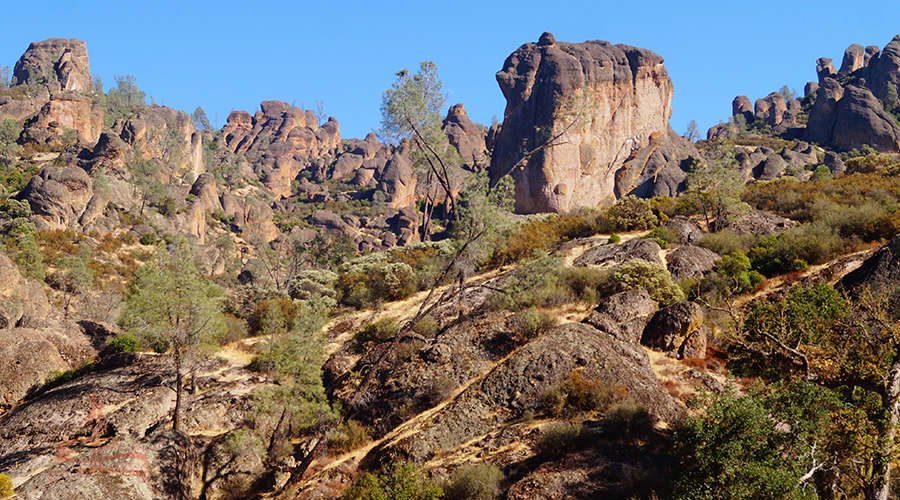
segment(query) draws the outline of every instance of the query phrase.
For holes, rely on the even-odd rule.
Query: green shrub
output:
[[[367,473],[355,481],[344,493],[341,498],[347,500],[437,500],[443,497],[443,490],[418,467],[409,463],[398,463],[375,474]]]
[[[606,431],[609,435],[621,437],[627,439],[633,436],[638,436],[645,435],[654,429],[655,420],[651,414],[644,408],[632,402],[628,401],[617,404],[610,408],[606,415]]]
[[[13,497],[15,493],[13,484],[12,480],[9,476],[4,474],[0,474],[0,498],[9,498]]]
[[[544,429],[534,445],[534,450],[539,457],[545,461],[558,459],[573,451],[585,448],[593,441],[594,433],[590,430],[580,423],[567,423],[554,425]]]
[[[369,428],[355,420],[350,419],[341,424],[334,434],[329,437],[328,446],[328,451],[331,456],[337,456],[354,450],[362,446],[371,440]]]
[[[756,244],[758,238],[752,235],[739,235],[730,229],[725,229],[718,232],[706,234],[696,245],[710,250],[718,254],[723,256],[739,252],[746,252]]]
[[[617,244],[621,241],[621,237],[618,234],[614,233],[609,236],[608,241],[609,244]]]
[[[657,263],[645,261],[641,259],[633,259],[618,266],[613,273],[612,281],[615,285],[615,292],[622,292],[635,289],[643,289],[647,291],[652,299],[662,307],[684,300],[684,292],[672,280],[671,276],[666,268]]]
[[[136,352],[140,346],[140,340],[135,336],[129,333],[121,333],[110,339],[107,345],[110,351],[114,353],[123,352]]]
[[[606,284],[610,276],[608,271],[602,271],[595,268],[585,267],[567,267],[562,270],[561,274],[561,278],[564,283],[571,298],[587,304],[594,304],[599,301],[598,288]]]
[[[154,237],[152,233],[144,233],[140,238],[139,242],[143,245],[150,245],[154,244]]]
[[[445,488],[445,500],[492,500],[498,498],[502,492],[502,484],[505,479],[503,472],[495,465],[488,463],[466,464],[455,470],[451,475],[449,483]]]
[[[632,195],[628,195],[618,200],[615,205],[609,208],[597,222],[597,232],[604,233],[633,231],[650,229],[657,226],[659,222],[651,207],[650,200],[638,198]]]
[[[533,339],[556,325],[556,318],[550,315],[539,312],[536,307],[531,307],[514,315],[511,319],[512,326],[516,333],[525,339]]]
[[[572,371],[567,378],[555,387],[544,394],[542,398],[542,405],[549,414],[555,417],[565,416],[569,417],[579,413],[605,412],[614,405],[624,400],[627,396],[627,390],[620,385],[607,383],[599,380],[592,381],[584,379],[579,371]]]
[[[563,270],[563,259],[559,256],[538,253],[530,260],[522,264],[507,281],[500,291],[493,291],[486,297],[485,305],[488,309],[517,311],[532,307],[556,305],[564,302],[568,299],[564,285],[559,278]]]
[[[679,242],[679,238],[675,231],[667,227],[658,226],[642,237],[645,239],[652,239],[658,243],[662,249],[666,249],[671,244]]]
[[[355,338],[357,345],[361,348],[372,344],[389,340],[394,338],[398,331],[399,325],[396,318],[388,317],[377,321],[366,324],[361,331],[356,334]]]
[[[428,339],[432,339],[440,329],[440,322],[430,315],[426,315],[417,322],[412,328],[414,332]]]

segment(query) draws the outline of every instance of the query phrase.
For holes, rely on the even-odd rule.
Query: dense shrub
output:
[[[636,289],[644,289],[649,293],[651,298],[661,306],[669,305],[684,300],[684,292],[672,280],[671,276],[666,268],[657,263],[645,261],[641,259],[633,259],[618,266],[613,273],[612,280],[615,293]]]
[[[358,346],[363,347],[375,343],[393,339],[398,332],[399,326],[396,318],[388,317],[377,321],[366,324],[361,331],[356,334],[355,339]]]
[[[426,338],[429,339],[433,338],[440,329],[440,322],[430,315],[426,315],[417,322],[412,328],[413,332]]]
[[[13,483],[10,477],[4,474],[0,474],[0,498],[11,498],[15,493]]]
[[[490,266],[501,266],[517,262],[533,255],[535,251],[552,252],[560,243],[574,238],[590,236],[594,231],[585,214],[565,215],[548,214],[533,219],[516,227],[495,250],[489,262]]]
[[[595,269],[581,268],[565,268],[562,256],[537,253],[532,259],[522,264],[505,283],[500,290],[491,292],[484,301],[488,309],[518,311],[532,307],[552,307],[575,301],[591,303],[597,301],[597,288],[607,280],[606,274]]]
[[[387,500],[391,499],[414,500],[437,500],[443,497],[443,490],[418,467],[409,463],[395,463],[390,468],[384,469],[375,474],[367,473],[355,481],[344,493],[341,498],[345,500]]]
[[[644,408],[630,401],[627,401],[613,405],[606,414],[606,432],[610,435],[625,439],[635,436],[645,435],[654,429],[655,422],[655,418]]]
[[[416,291],[414,272],[411,266],[403,262],[391,262],[389,254],[379,253],[361,257],[349,263],[337,279],[336,288],[339,293],[341,303],[360,309],[376,306],[384,301],[392,301],[404,299]]]
[[[651,239],[658,243],[661,248],[664,249],[668,248],[670,244],[677,243],[679,240],[678,236],[675,231],[667,227],[661,226],[655,228],[643,237],[645,239]]]
[[[505,479],[503,472],[495,465],[488,463],[467,464],[460,467],[452,473],[449,482],[445,488],[445,500],[492,500],[498,498],[502,492],[502,484]]]
[[[536,307],[531,307],[514,315],[511,319],[512,326],[518,335],[524,339],[534,339],[551,328],[556,324],[556,317],[539,312]]]
[[[114,353],[121,352],[136,352],[140,346],[140,340],[135,336],[129,333],[121,333],[112,338],[107,344],[110,351]]]
[[[595,436],[592,431],[580,423],[555,424],[543,430],[540,436],[534,444],[533,449],[540,458],[546,461],[558,459],[570,452],[585,448],[591,444]]]
[[[696,244],[701,247],[706,248],[722,256],[732,254],[736,252],[746,252],[755,245],[758,239],[757,237],[749,234],[739,235],[730,229],[725,229],[718,232],[707,234]]]
[[[601,233],[624,232],[650,229],[657,226],[659,221],[652,208],[652,204],[650,200],[638,198],[631,194],[620,199],[601,216],[597,220],[595,229]]]
[[[328,447],[329,454],[334,456],[346,453],[356,449],[362,446],[371,440],[369,428],[362,424],[352,419],[343,422],[333,434],[329,436]]]
[[[776,236],[763,237],[747,254],[754,269],[769,277],[779,274],[801,270],[805,270],[806,264],[821,264],[848,250],[852,250],[853,245],[840,237],[836,230],[821,222],[816,222],[793,228],[783,232]]]
[[[614,405],[623,401],[627,396],[627,390],[622,386],[608,383],[598,380],[591,381],[583,378],[580,371],[572,371],[567,378],[555,387],[545,393],[542,399],[544,409],[554,417],[569,416],[582,412],[587,413],[599,412],[604,413]]]

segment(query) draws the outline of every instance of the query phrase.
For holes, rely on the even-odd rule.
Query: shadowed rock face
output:
[[[648,50],[600,41],[590,41],[576,44],[556,42],[551,33],[544,33],[538,43],[526,43],[508,57],[496,78],[507,101],[504,120],[494,151],[491,169],[492,182],[510,173],[516,181],[516,210],[523,213],[564,212],[574,208],[610,203],[615,199],[615,173],[634,152],[649,145],[654,132],[666,133],[671,112],[672,83],[663,64],[663,58]]]

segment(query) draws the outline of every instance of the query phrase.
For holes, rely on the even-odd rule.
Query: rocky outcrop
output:
[[[892,88],[895,92],[900,86],[900,34],[880,51],[875,46],[864,49],[858,45],[853,45],[847,49],[840,74],[822,67],[820,58],[818,67],[820,88],[816,96],[816,101],[810,113],[803,139],[840,150],[858,149],[866,143],[880,152],[900,152],[900,127],[891,114],[885,111],[883,103]],[[842,75],[841,84],[835,78]]]
[[[34,214],[32,219],[40,229],[68,229],[78,221],[93,195],[92,179],[82,169],[73,167],[45,167],[39,175],[34,176],[19,196],[23,200],[28,201]]]
[[[649,292],[642,289],[636,289],[619,293],[609,297],[599,304],[582,322],[590,325],[600,331],[620,340],[637,344],[640,342],[644,330],[650,318],[657,310],[657,303],[650,298]]]
[[[682,301],[660,309],[648,322],[641,339],[641,344],[660,351],[676,354],[679,358],[692,357],[704,358],[707,341],[705,329],[702,327],[705,315],[702,308],[695,303],[688,301]]]
[[[82,40],[54,38],[45,41],[32,43],[16,64],[12,81],[13,85],[31,84],[34,90],[30,97],[20,100],[6,98],[0,102],[0,119],[13,119],[27,126],[22,136],[23,142],[59,147],[63,144],[63,137],[67,130],[74,130],[84,142],[93,143],[102,131],[103,119],[103,109],[87,95],[93,88],[93,80],[90,71],[86,47]]]
[[[44,82],[59,81],[59,90],[66,92],[89,92],[93,87],[93,80],[90,70],[88,56],[85,41],[74,39],[52,38],[39,42],[32,42],[26,51],[20,58],[15,65],[13,74],[14,84],[24,84],[33,81],[45,80]]]
[[[394,153],[387,162],[378,188],[385,193],[388,206],[392,208],[401,208],[410,205],[415,202],[416,196],[417,178],[411,161],[408,156],[409,144],[404,140],[401,148]]]
[[[621,244],[606,244],[594,247],[585,252],[574,261],[574,266],[599,266],[622,263],[634,259],[640,259],[664,265],[660,255],[661,248],[656,242],[649,239],[633,239]]]
[[[889,293],[900,285],[900,235],[894,237],[891,241],[884,245],[856,269],[845,275],[840,281],[840,287],[847,291],[854,296],[859,296],[866,288],[876,294],[884,292]],[[894,303],[900,303],[900,294],[894,293],[896,297]]]
[[[635,151],[615,174],[615,193],[618,198],[630,195],[646,198],[661,196],[674,197],[686,188],[687,174],[696,162],[700,161],[701,155],[693,144],[673,131],[669,126],[665,132],[653,132],[648,145]]]
[[[467,167],[474,171],[481,171],[487,167],[488,150],[485,143],[487,132],[483,126],[476,125],[469,118],[462,103],[451,106],[442,124],[442,129],[447,136],[450,144],[454,146]]]
[[[768,212],[757,210],[752,210],[746,213],[737,215],[736,217],[726,223],[723,229],[729,229],[740,235],[747,234],[751,234],[757,236],[769,236],[778,234],[792,227],[798,225],[798,223],[789,219]]]
[[[673,279],[677,280],[688,278],[693,279],[698,281],[713,270],[716,262],[720,259],[719,255],[712,251],[707,249],[691,245],[685,245],[677,248],[666,255],[666,266]]]
[[[205,171],[202,159],[202,142],[201,135],[195,129],[188,113],[163,106],[154,105],[142,109],[137,115],[124,122],[117,123],[115,129],[123,140],[130,145],[137,145],[145,159],[155,159],[159,164],[163,180],[170,182],[192,182]]]
[[[772,92],[767,97],[756,100],[754,115],[755,119],[765,121],[770,125],[775,126],[782,122],[784,114],[787,110],[787,106],[784,95],[779,92]]]
[[[663,223],[663,227],[670,229],[675,233],[681,243],[688,244],[694,244],[698,242],[703,238],[704,234],[698,224],[684,216],[675,216]]]
[[[491,178],[494,183],[507,174],[512,175],[516,184],[516,210],[523,213],[548,212],[566,212],[575,208],[613,203],[615,196],[616,173],[634,152],[649,146],[653,132],[667,134],[673,88],[661,57],[648,50],[600,41],[592,41],[576,44],[557,42],[551,33],[544,33],[538,43],[526,43],[508,57],[496,78],[507,101],[504,120],[492,157]]]
[[[755,114],[753,108],[753,104],[747,96],[743,95],[740,95],[735,97],[732,103],[732,116],[736,116],[740,115],[743,116],[746,123],[752,123],[755,119]]]

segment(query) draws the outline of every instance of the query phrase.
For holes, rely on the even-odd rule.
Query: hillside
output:
[[[233,111],[217,131],[198,107],[192,114],[150,103],[132,77],[119,77],[110,90],[92,78],[85,41],[64,38],[31,43],[0,92],[0,324],[0,493],[28,499],[559,498],[893,498],[895,448],[900,409],[900,192],[900,35],[883,48],[848,47],[840,70],[821,58],[802,99],[786,88],[755,101],[737,96],[728,122],[709,129],[706,140],[676,134],[668,124],[673,88],[662,59],[650,50],[598,41],[567,44],[546,33],[510,54],[496,77],[508,103],[504,121],[488,127],[471,122],[462,103],[442,114],[444,99],[435,65],[425,62],[415,75],[403,70],[385,94],[383,128],[362,138],[342,138],[338,119],[278,101],[263,101],[255,112]]]

